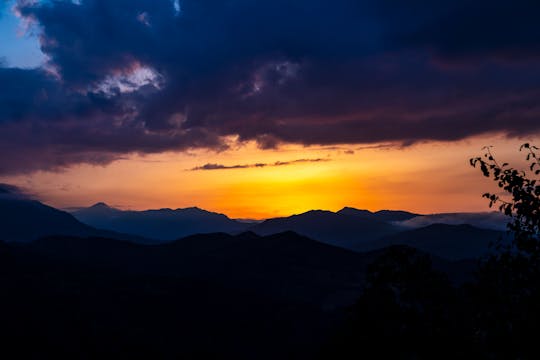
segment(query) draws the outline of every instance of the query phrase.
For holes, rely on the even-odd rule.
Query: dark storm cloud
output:
[[[226,170],[235,169],[258,168],[280,166],[292,165],[302,163],[310,163],[323,162],[330,161],[330,159],[314,158],[316,159],[299,159],[288,161],[279,161],[272,163],[262,163],[235,165],[227,165],[212,163],[208,163],[204,165],[195,167],[191,169],[191,171],[210,170]]]
[[[500,1],[478,0],[473,2],[462,0],[453,3],[450,11],[440,14],[428,21],[406,37],[413,45],[427,46],[437,53],[444,61],[458,61],[462,58],[480,58],[487,55],[504,60],[522,60],[526,58],[537,58],[540,54],[540,27],[537,20],[540,12],[540,2],[532,0]]]
[[[38,26],[42,50],[49,59],[44,69],[26,70],[0,67],[0,174],[46,169],[58,169],[78,162],[107,163],[129,152],[148,153],[204,147],[218,149],[226,147],[223,136],[237,136],[239,141],[256,140],[261,148],[274,148],[283,143],[323,144],[392,142],[402,146],[425,140],[455,140],[482,133],[501,132],[514,137],[540,132],[540,58],[540,27],[534,16],[540,9],[538,2],[519,0],[511,3],[504,1],[413,1],[286,0],[181,0],[179,12],[172,0],[84,0],[44,2],[20,1],[18,11]]]

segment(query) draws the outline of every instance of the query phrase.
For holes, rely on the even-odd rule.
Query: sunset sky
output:
[[[540,29],[537,25],[540,2],[527,1],[471,1],[325,0],[78,0],[51,1],[24,0],[0,2],[0,183],[14,184],[46,203],[61,208],[85,206],[101,201],[122,209],[177,208],[196,206],[238,218],[263,218],[288,215],[314,209],[338,210],[346,205],[370,210],[401,209],[424,213],[459,211],[487,211],[487,204],[480,194],[494,189],[492,184],[468,164],[469,158],[480,155],[484,145],[493,145],[494,154],[503,161],[520,165],[519,145],[525,142],[540,143]]]

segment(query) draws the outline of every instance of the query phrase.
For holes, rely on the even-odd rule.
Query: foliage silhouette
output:
[[[440,358],[456,358],[462,354],[450,345],[463,335],[458,332],[455,314],[457,310],[457,289],[453,287],[444,273],[433,270],[430,257],[412,248],[404,246],[393,246],[385,251],[368,269],[367,284],[364,294],[350,310],[344,329],[333,340],[321,357],[326,359],[335,358],[341,359],[370,357],[385,358],[427,359]],[[441,352],[443,348],[449,350]]]
[[[506,196],[486,192],[483,196],[488,199],[490,208],[497,204],[500,211],[511,217],[511,221],[508,225],[509,230],[514,233],[515,239],[514,244],[518,251],[522,251],[530,256],[539,257],[540,253],[539,239],[540,229],[540,180],[533,177],[540,175],[540,159],[537,153],[539,148],[526,143],[520,147],[520,151],[526,151],[526,160],[528,164],[528,169],[520,170],[510,167],[508,163],[499,164],[492,154],[490,147],[485,147],[485,154],[481,157],[471,158],[470,162],[473,167],[479,167],[485,177],[492,178],[504,191]]]
[[[492,255],[480,261],[474,281],[464,284],[451,284],[445,275],[433,269],[429,257],[412,248],[402,247],[390,247],[368,268],[367,285],[355,306],[351,308],[344,328],[327,347],[321,358],[333,358],[332,354],[339,354],[338,358],[351,358],[373,355],[384,358],[413,359],[454,358],[499,359],[537,359],[540,355],[536,338],[540,331],[540,187],[535,176],[540,175],[540,164],[537,147],[525,144],[519,149],[526,152],[527,170],[522,172],[506,164],[499,165],[489,147],[484,148],[486,152],[483,156],[470,159],[470,164],[482,171],[483,175],[493,179],[504,192],[500,194],[487,193],[483,195],[489,200],[489,207],[497,206],[501,212],[509,216],[508,229],[513,236],[510,245],[500,245]]]
[[[483,156],[470,159],[470,164],[480,169],[483,175],[494,180],[503,191],[501,194],[487,193],[482,195],[489,200],[489,207],[497,206],[500,211],[509,216],[508,230],[513,234],[513,240],[510,246],[501,247],[499,252],[488,258],[481,264],[478,274],[478,279],[470,294],[475,304],[475,319],[476,339],[483,348],[483,353],[493,357],[506,358],[533,358],[538,356],[539,351],[535,345],[534,335],[540,332],[539,320],[540,315],[540,186],[537,177],[540,173],[540,160],[538,156],[538,147],[525,143],[518,150],[526,153],[525,158],[527,165],[526,170],[519,170],[506,163],[500,164],[494,157],[490,147],[485,147]]]

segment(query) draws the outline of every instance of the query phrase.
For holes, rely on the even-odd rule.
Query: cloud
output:
[[[505,1],[479,0],[472,2],[465,0],[457,0],[450,5],[445,4],[448,9],[444,11],[437,11],[432,8],[438,5],[432,2],[422,1],[423,5],[434,11],[430,19],[421,23],[417,28],[400,39],[410,46],[420,46],[428,48],[436,54],[443,62],[461,62],[471,60],[479,60],[486,56],[496,59],[507,61],[537,60],[540,53],[540,28],[535,21],[536,15],[540,10],[540,3],[536,1],[520,0],[509,2]]]
[[[207,163],[207,164],[193,168],[192,171],[203,170],[217,170],[236,169],[240,169],[252,167],[256,166],[254,165],[236,165],[228,166],[220,164],[211,163]],[[265,164],[261,164],[261,166],[265,166]]]
[[[508,229],[506,225],[509,221],[510,218],[499,212],[487,212],[485,213],[447,213],[418,216],[405,221],[397,222],[396,224],[409,228],[419,228],[434,224],[445,224],[456,225],[467,224],[482,228],[504,231]]]
[[[448,0],[438,2],[385,0],[364,2],[313,0],[288,1],[282,0],[241,1],[193,0],[84,0],[44,2],[20,1],[17,10],[23,18],[38,26],[41,49],[48,59],[43,68],[25,70],[0,67],[0,174],[59,169],[80,162],[105,164],[129,153],[158,153],[164,151],[186,151],[193,148],[226,149],[226,138],[233,136],[240,141],[256,141],[262,149],[276,148],[285,143],[319,145],[388,143],[403,147],[419,141],[451,141],[485,133],[501,133],[515,137],[540,133],[540,60],[539,27],[534,16],[540,9],[540,3],[522,0],[516,2]]]
[[[207,164],[190,169],[191,171],[208,170],[225,170],[236,169],[257,168],[292,165],[302,163],[310,163],[323,162],[330,161],[330,159],[314,158],[316,159],[298,159],[290,161],[279,161],[272,163],[260,163],[236,165],[225,165],[213,163],[207,163]]]
[[[279,166],[295,164],[301,163],[305,163],[324,162],[331,161],[330,159],[316,158],[314,159],[300,159],[289,161],[279,161],[272,164],[274,166]]]

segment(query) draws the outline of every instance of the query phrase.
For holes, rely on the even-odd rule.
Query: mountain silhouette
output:
[[[278,300],[274,297],[264,296],[248,288],[228,287],[215,282],[185,276],[188,272],[173,272],[166,267],[150,268],[144,266],[153,262],[157,264],[160,258],[146,246],[109,239],[55,237],[24,244],[0,244],[0,281],[3,291],[0,301],[0,308],[9,310],[3,315],[0,330],[3,339],[0,354],[16,354],[21,358],[77,358],[84,359],[107,358],[113,354],[121,358],[238,359],[264,359],[312,357],[321,341],[326,336],[335,315],[324,312],[305,303]],[[172,257],[165,257],[165,248],[155,248],[159,255],[172,262]],[[142,260],[142,268],[131,261]]]
[[[386,222],[403,221],[412,219],[421,215],[405,211],[395,210],[382,210],[373,212],[366,210],[360,210],[355,208],[347,207],[343,208],[336,213],[342,215],[354,216]]]
[[[413,246],[435,255],[455,255],[456,243],[468,242],[471,235],[484,230],[468,227],[456,232],[453,226],[437,226],[402,232],[402,228],[391,223],[395,218],[411,216],[400,212],[371,213],[349,209],[340,212],[312,211],[287,218],[268,220],[260,224],[240,224],[260,230],[233,234],[224,232],[200,233],[165,242],[141,243],[142,238],[96,228],[82,223],[70,214],[32,200],[0,196],[0,216],[5,220],[0,237],[11,242],[0,242],[0,283],[6,294],[0,298],[0,307],[10,310],[3,318],[4,350],[15,349],[20,356],[37,357],[40,353],[57,354],[60,358],[75,357],[83,347],[88,358],[106,357],[112,353],[126,357],[137,357],[218,358],[252,359],[297,358],[313,358],[322,342],[332,333],[365,289],[367,270],[376,259],[399,244],[403,247]],[[121,211],[100,202],[90,208],[78,210],[90,219],[129,219],[124,224],[132,224],[138,218],[149,232],[160,224],[184,231],[212,231],[214,226],[228,226],[236,222],[224,216],[195,208],[138,212]],[[432,255],[433,266],[447,274],[457,284],[471,279],[475,261],[453,261]],[[317,235],[317,240],[289,230],[293,228]],[[359,249],[375,249],[362,254]],[[457,255],[448,259],[465,259]],[[259,234],[265,231],[274,232],[267,235]]]
[[[503,231],[507,231],[507,224],[510,218],[500,212],[480,212],[478,213],[441,213],[437,214],[423,215],[408,219],[398,220],[399,225],[409,228],[418,228],[427,226],[433,224],[442,224],[457,225],[468,224],[479,228]]]
[[[104,203],[98,203],[88,208],[79,209],[71,213],[80,221],[96,228],[136,235],[166,241],[171,241],[186,236],[199,233],[209,233],[216,232],[237,233],[243,231],[250,225],[233,220],[222,214],[214,213],[194,207],[179,209],[164,209],[140,211],[125,211],[110,207]]]
[[[328,211],[318,210],[309,211],[305,213],[288,217],[270,219],[249,228],[249,230],[261,235],[266,235],[286,231],[293,231],[319,241],[336,246],[356,251],[366,249],[363,245],[381,237],[399,232],[401,228],[389,222],[379,220],[375,214],[362,211],[356,211],[351,210],[343,210],[337,213]]]
[[[360,293],[367,264],[372,261],[374,255],[356,253],[348,250],[318,242],[289,231],[283,233],[266,236],[259,236],[251,232],[234,235],[223,233],[203,234],[193,235],[173,242],[156,245],[142,245],[129,242],[100,238],[51,237],[41,239],[24,246],[29,250],[60,262],[69,262],[88,265],[98,265],[108,269],[127,271],[131,273],[152,275],[188,277],[206,281],[210,281],[234,288],[248,289],[272,298],[282,299],[328,307],[334,307],[351,304]]]
[[[433,224],[422,228],[405,231],[382,238],[366,245],[369,248],[384,248],[393,245],[401,244],[410,246],[433,255],[451,260],[474,259],[487,255],[490,251],[490,245],[495,244],[500,238],[503,244],[510,241],[509,235],[505,232],[486,229],[481,229],[467,224],[459,225],[437,224]]]
[[[367,267],[388,250],[379,250],[363,254],[332,246],[289,232],[262,237],[248,231],[235,236],[223,233],[193,235],[170,243],[151,245],[103,238],[47,237],[28,243],[0,243],[0,282],[5,292],[0,299],[0,306],[9,310],[2,319],[4,352],[14,348],[20,356],[39,357],[39,353],[58,354],[61,358],[76,357],[81,348],[85,349],[84,358],[107,357],[111,352],[133,357],[165,355],[181,358],[233,358],[238,359],[313,358],[323,340],[333,333],[348,309],[360,297],[365,281]],[[468,266],[433,258],[434,265],[458,279],[467,278]]]
[[[376,212],[351,208],[344,208],[336,213],[328,211],[316,210],[283,218],[270,219],[257,224],[242,223],[231,219],[224,215],[210,212],[195,207],[174,210],[168,209],[140,211],[124,211],[113,208],[104,203],[98,203],[91,207],[78,210],[71,214],[24,197],[11,189],[0,187],[2,191],[0,198],[0,214],[4,224],[0,232],[0,239],[7,241],[28,242],[39,238],[62,235],[67,236],[117,239],[140,243],[145,243],[189,237],[170,245],[182,248],[183,254],[190,254],[212,244],[212,237],[218,236],[217,244],[225,249],[243,249],[245,256],[237,261],[250,261],[254,257],[247,251],[252,245],[251,241],[256,239],[259,247],[266,242],[266,236],[282,233],[293,232],[329,245],[359,252],[364,252],[383,248],[391,245],[404,244],[443,258],[454,260],[476,258],[488,253],[490,244],[500,238],[509,241],[504,232],[463,225],[433,224],[409,231],[412,222],[417,226],[435,219],[442,219],[451,222],[457,219],[472,219],[478,222],[484,219],[501,220],[492,213],[474,214],[443,214],[420,216],[409,212],[384,210]],[[190,235],[217,232],[224,234],[204,236],[204,241],[194,243]],[[247,229],[251,231],[240,236],[224,235],[241,233]],[[236,264],[222,264],[228,268]],[[185,247],[192,243],[192,248]],[[288,235],[298,241],[294,236]]]
[[[91,236],[98,236],[140,242],[144,242],[148,240],[135,236],[108,231],[99,230],[82,223],[76,219],[71,214],[46,205],[38,201],[24,198],[17,196],[2,196],[0,199],[0,217],[2,220],[2,225],[0,229],[0,239],[9,242],[28,242],[42,237],[54,235],[67,235],[84,237]]]

